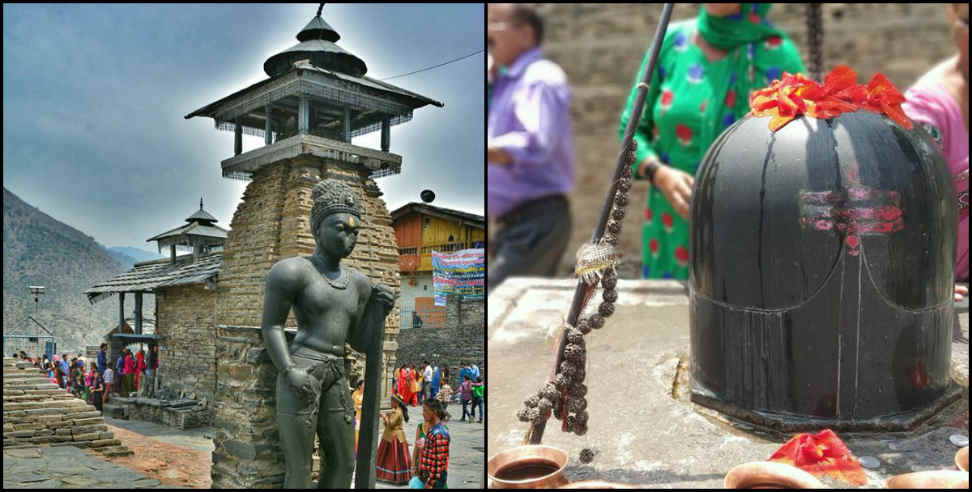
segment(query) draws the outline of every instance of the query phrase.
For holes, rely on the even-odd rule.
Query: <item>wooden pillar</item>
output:
[[[170,262],[174,264],[176,260],[176,246],[177,245],[174,244],[170,245]]]
[[[269,146],[272,142],[271,112],[271,105],[267,104],[265,107],[266,118],[265,125],[265,144]]]
[[[142,334],[142,308],[143,294],[140,290],[135,293],[135,334]]]
[[[381,152],[388,152],[390,147],[390,118],[385,117],[382,121],[381,126]]]
[[[234,155],[238,155],[242,153],[242,125],[238,123],[235,124],[234,149]]]
[[[119,334],[123,333],[124,321],[124,304],[125,292],[119,292]]]
[[[350,110],[348,107],[344,107],[344,112],[342,122],[342,138],[344,142],[351,143],[351,121]]]
[[[298,132],[301,134],[307,134],[309,130],[309,112],[310,114],[309,101],[307,98],[302,96],[299,100],[298,123]]]

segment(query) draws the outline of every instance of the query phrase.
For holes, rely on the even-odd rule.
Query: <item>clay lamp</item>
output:
[[[945,470],[933,470],[903,474],[892,477],[887,481],[887,488],[892,489],[968,489],[969,483],[969,475],[967,471]]]
[[[726,476],[724,481],[725,489],[812,489],[827,488],[811,474],[796,467],[781,463],[763,461],[745,463],[734,467]]]
[[[556,488],[570,483],[563,473],[568,461],[567,453],[555,447],[543,445],[524,445],[500,452],[489,459],[487,463],[487,473],[489,481],[488,488],[515,489]]]
[[[969,456],[969,447],[965,446],[957,451],[955,458],[955,463],[957,468],[965,472],[968,472]]]

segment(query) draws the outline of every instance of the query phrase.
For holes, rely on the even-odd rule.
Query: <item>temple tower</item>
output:
[[[377,281],[398,289],[398,253],[391,218],[374,179],[402,172],[402,157],[390,152],[390,126],[411,120],[413,111],[428,104],[443,107],[439,102],[366,76],[366,62],[335,44],[341,36],[317,14],[297,35],[299,43],[267,59],[263,67],[269,78],[225,97],[185,116],[213,118],[217,129],[235,132],[234,155],[221,162],[223,177],[250,180],[233,218],[224,250],[216,311],[217,387],[215,426],[225,429],[215,440],[213,487],[272,487],[283,480],[282,457],[276,455],[274,380],[277,372],[263,349],[260,329],[266,273],[280,259],[313,253],[316,245],[310,229],[311,190],[318,181],[328,178],[342,180],[358,192],[362,200],[362,227],[354,253],[343,262]],[[382,402],[386,402],[392,391],[389,383],[395,362],[399,312],[397,305],[387,318],[384,346]],[[381,149],[352,145],[351,138],[380,130]],[[242,133],[263,137],[265,146],[242,152]],[[353,357],[352,374],[361,374],[363,355]],[[296,328],[296,319],[291,311],[287,327]]]

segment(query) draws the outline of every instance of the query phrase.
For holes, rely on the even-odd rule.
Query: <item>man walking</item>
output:
[[[97,367],[99,375],[104,375],[105,371],[107,367],[107,356],[106,352],[107,348],[107,343],[102,343],[100,346],[100,350],[97,357]]]
[[[571,98],[566,76],[560,67],[544,58],[540,48],[544,24],[534,8],[519,4],[489,4],[487,8],[487,40],[496,74],[491,88],[487,121],[487,208],[490,218],[500,227],[493,240],[491,260],[487,266],[488,288],[491,292],[510,275],[554,276],[570,237],[571,221],[567,196],[573,187],[575,171],[569,104]]]
[[[434,371],[431,364],[427,361],[425,361],[425,366],[423,372],[423,401],[430,399],[431,390]]]

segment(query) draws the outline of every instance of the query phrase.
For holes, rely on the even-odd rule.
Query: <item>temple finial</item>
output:
[[[200,201],[200,210],[204,209],[203,208],[203,199],[201,196]]]
[[[318,17],[320,17],[325,3],[320,3],[319,8],[316,15]]]

